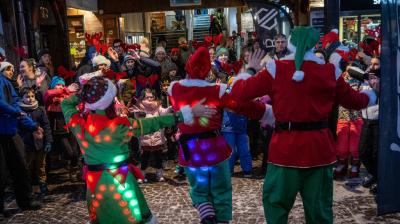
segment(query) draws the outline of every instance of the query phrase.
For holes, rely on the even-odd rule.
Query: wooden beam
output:
[[[98,0],[98,6],[99,12],[101,9],[104,14],[120,14],[124,13],[145,12],[162,11],[179,10],[201,8],[211,8],[232,7],[245,6],[245,0],[202,0],[202,6],[174,7],[170,7],[170,0]]]

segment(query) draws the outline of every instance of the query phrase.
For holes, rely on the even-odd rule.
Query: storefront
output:
[[[361,5],[359,0],[340,0],[340,18],[339,22],[340,40],[347,40],[356,43],[360,42],[364,38],[366,29],[373,29],[381,24],[381,7],[380,0],[363,0]]]
[[[111,44],[113,40],[122,36],[121,28],[123,25],[123,19],[118,15],[109,14],[107,15],[101,15],[98,13],[96,1],[88,1],[93,3],[89,4],[85,1],[67,1],[67,19],[69,43],[69,51],[73,62],[73,66],[77,66],[85,55],[87,46],[85,34],[103,33],[101,39],[107,43]]]

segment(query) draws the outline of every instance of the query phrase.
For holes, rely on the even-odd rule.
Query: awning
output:
[[[144,12],[165,11],[181,9],[210,8],[235,7],[244,6],[244,0],[202,0],[201,5],[197,6],[173,7],[170,6],[170,0],[117,0],[98,0],[98,6],[99,12],[101,9],[103,14],[120,14],[125,13]]]

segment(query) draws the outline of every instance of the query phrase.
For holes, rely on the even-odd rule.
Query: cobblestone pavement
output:
[[[83,184],[75,182],[70,182],[64,169],[54,171],[50,174],[49,179],[53,180],[49,187],[50,191],[49,195],[45,197],[42,209],[37,211],[28,211],[20,212],[11,196],[8,200],[7,208],[11,211],[12,215],[0,223],[27,224],[46,224],[61,223],[65,224],[86,223],[88,219],[85,202],[81,195]],[[172,178],[174,174],[172,170],[166,172],[167,181],[163,183],[150,182],[141,186],[151,209],[161,223],[185,224],[200,223],[196,212],[191,206],[191,202],[188,192],[188,187],[187,183],[178,183]],[[390,215],[386,215],[382,217],[376,217],[376,205],[372,196],[363,187],[349,188],[342,182],[335,182],[334,189],[334,213],[335,223],[357,223],[361,224],[370,223],[400,223],[400,214]],[[248,179],[242,178],[240,173],[233,177],[233,224],[256,224],[265,222],[261,200],[263,177]],[[304,214],[300,197],[296,201],[289,218],[289,223],[305,223],[304,218]]]

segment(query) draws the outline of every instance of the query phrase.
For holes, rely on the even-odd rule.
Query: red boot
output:
[[[354,178],[359,177],[360,167],[360,163],[359,159],[354,159],[353,157],[352,162],[351,169],[349,175],[350,178]]]
[[[334,179],[343,179],[347,173],[348,165],[348,161],[343,159],[338,159],[336,166],[334,169],[334,171],[333,175]]]

